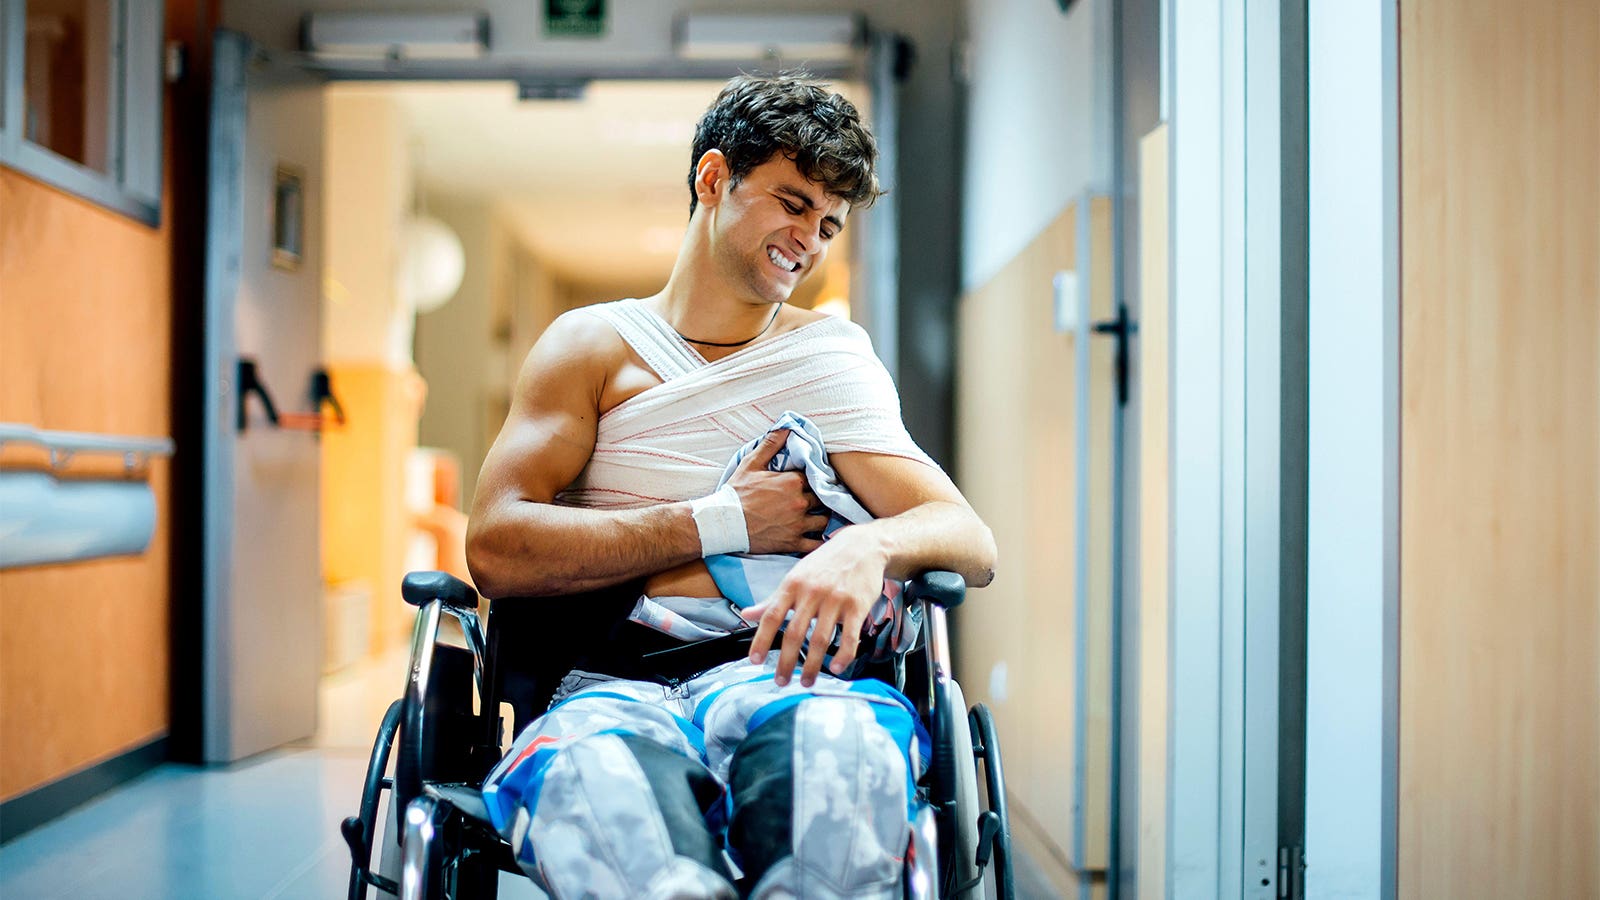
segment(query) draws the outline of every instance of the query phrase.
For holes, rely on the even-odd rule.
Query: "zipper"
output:
[[[679,706],[679,715],[683,718],[690,718],[688,707],[690,691],[682,679],[671,677],[662,678],[665,687],[664,699],[676,702]]]

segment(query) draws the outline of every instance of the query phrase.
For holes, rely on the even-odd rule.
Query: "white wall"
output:
[[[1306,896],[1315,900],[1393,896],[1392,724],[1386,731],[1385,717],[1393,711],[1393,621],[1398,585],[1390,582],[1397,550],[1395,523],[1398,347],[1395,146],[1394,0],[1363,0],[1357,3],[1311,4],[1308,9],[1309,353],[1306,839]]]
[[[1043,0],[969,0],[966,10],[966,27],[971,49],[962,182],[962,291],[984,284],[1085,189],[1109,191],[1112,185],[1113,136],[1111,0],[1080,0],[1064,15],[1056,3]]]
[[[461,240],[465,266],[461,285],[453,298],[440,308],[417,316],[415,351],[417,368],[429,386],[419,428],[419,444],[451,450],[462,462],[462,503],[469,509],[477,475],[487,448],[484,438],[488,408],[485,386],[490,377],[493,362],[502,359],[491,344],[492,313],[491,280],[495,251],[491,209],[488,201],[427,196],[427,212],[450,226]]]
[[[386,97],[330,90],[326,95],[324,178],[327,193],[326,206],[323,339],[325,360],[332,363],[380,363],[394,369],[410,365],[412,314],[399,296],[396,274],[401,224],[410,204],[410,164],[400,113]]]

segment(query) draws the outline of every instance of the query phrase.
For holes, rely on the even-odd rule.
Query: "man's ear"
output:
[[[695,192],[699,205],[716,206],[727,192],[731,179],[731,173],[725,157],[719,149],[709,149],[701,156],[696,165]]]

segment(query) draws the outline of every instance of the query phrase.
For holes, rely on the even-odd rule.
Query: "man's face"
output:
[[[780,154],[749,172],[736,184],[729,185],[718,204],[712,254],[720,270],[755,302],[772,303],[786,301],[800,282],[824,262],[831,242],[840,235],[850,204],[827,193],[822,186],[803,177],[792,161]]]

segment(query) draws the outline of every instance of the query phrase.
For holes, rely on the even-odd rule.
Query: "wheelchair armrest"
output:
[[[437,597],[446,607],[457,610],[477,610],[478,595],[472,587],[448,573],[440,571],[415,571],[405,575],[402,586],[402,594],[406,602],[420,608]]]
[[[923,573],[908,581],[906,587],[906,595],[911,602],[925,601],[946,609],[952,609],[960,605],[965,598],[966,584],[964,578],[959,574],[951,571],[934,570]]]
[[[476,682],[481,695],[484,689],[484,669],[487,663],[483,631],[478,618],[478,595],[472,587],[459,579],[443,571],[413,571],[403,576],[402,595],[406,602],[418,608],[421,612],[413,642],[413,670],[419,650],[424,651],[437,636],[437,624],[425,626],[429,605],[437,599],[441,611],[455,617],[460,623],[467,646],[474,658]]]

